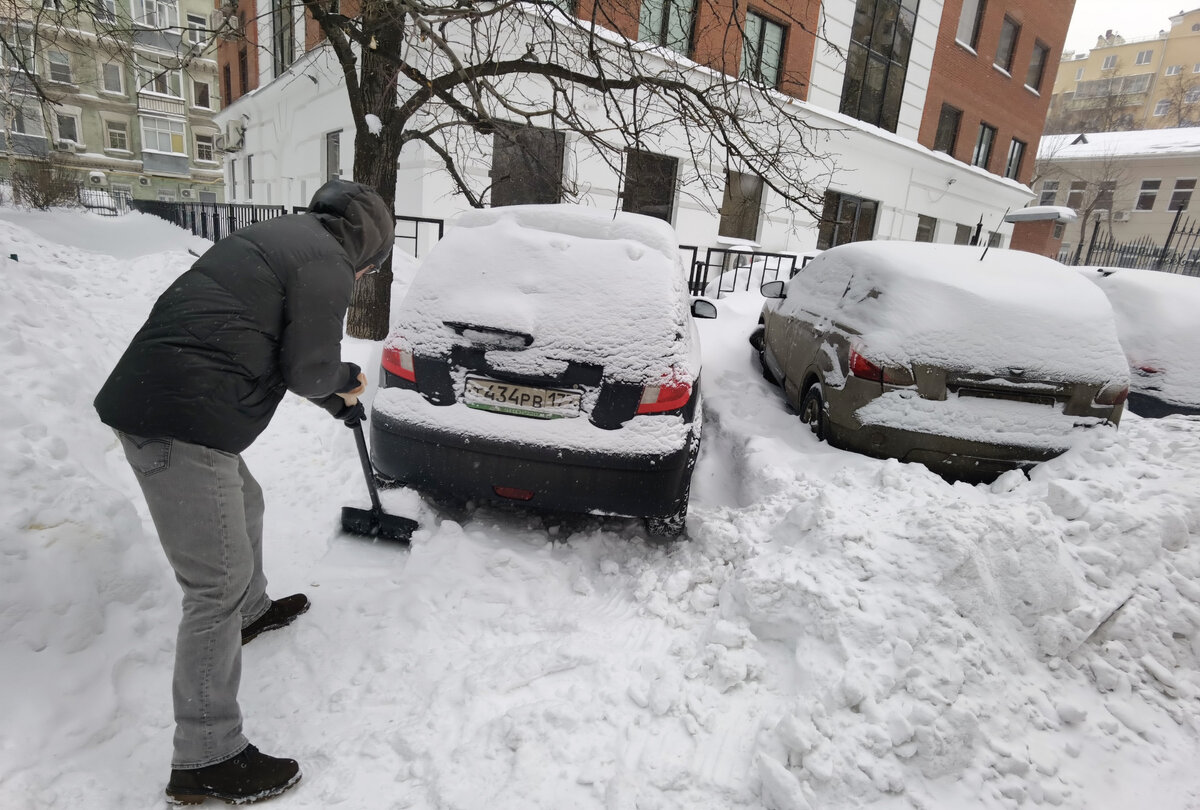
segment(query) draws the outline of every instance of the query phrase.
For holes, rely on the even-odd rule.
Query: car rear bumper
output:
[[[1127,407],[1130,411],[1139,416],[1149,418],[1157,418],[1175,414],[1188,415],[1200,415],[1200,407],[1172,402],[1150,394],[1137,392],[1131,392],[1128,398]]]
[[[468,433],[420,419],[408,420],[402,414],[374,409],[371,420],[371,443],[374,465],[381,474],[424,492],[461,501],[502,501],[544,510],[612,514],[642,517],[672,515],[685,501],[699,436],[687,430],[678,446],[635,454],[606,452],[544,444],[518,443],[509,438]],[[497,488],[533,493],[528,499],[501,495]],[[499,416],[495,418],[525,421],[522,417]]]

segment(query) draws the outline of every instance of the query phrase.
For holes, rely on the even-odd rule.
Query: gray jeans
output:
[[[143,438],[117,432],[127,458],[135,472],[166,555],[183,590],[182,617],[178,632],[173,683],[173,696],[176,727],[172,768],[191,769],[218,763],[239,753],[249,743],[242,732],[242,718],[237,699],[241,670],[241,629],[265,613],[272,602],[267,596],[261,549],[264,503],[261,489],[239,455],[168,438]]]

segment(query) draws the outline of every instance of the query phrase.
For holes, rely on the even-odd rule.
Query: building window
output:
[[[1196,63],[1193,67],[1193,73],[1200,73],[1200,63]]]
[[[1165,75],[1172,76],[1179,75],[1182,71],[1183,65],[1172,65],[1167,68]]]
[[[223,66],[222,75],[223,79],[224,95],[226,100],[233,100],[232,75],[231,65],[227,63]]]
[[[187,39],[193,45],[202,47],[206,42],[206,36],[208,23],[205,17],[189,13],[186,16],[188,31]]]
[[[326,133],[324,155],[326,181],[337,179],[341,177],[340,139],[341,130],[332,132]]]
[[[1085,69],[1081,67],[1081,68],[1077,69],[1076,75],[1075,77],[1075,81],[1078,82],[1082,79],[1083,75],[1084,75]]]
[[[148,27],[160,29],[165,29],[177,27],[179,18],[178,3],[174,0],[133,0],[134,21]]]
[[[105,124],[107,136],[107,148],[111,150],[124,151],[129,151],[128,132],[128,127],[125,122],[107,121],[106,119]]]
[[[947,104],[942,104],[933,149],[953,155],[957,140],[962,116],[962,111]]]
[[[565,135],[561,132],[525,126],[504,125],[498,126],[493,137],[491,204],[496,207],[508,205],[558,203],[561,199]]]
[[[273,53],[273,75],[277,77],[283,74],[295,60],[295,23],[292,0],[274,0],[271,13],[274,46]]]
[[[62,113],[56,113],[56,120],[59,139],[75,142],[80,142],[78,118],[75,115]]]
[[[1000,68],[1006,72],[1011,72],[1014,55],[1020,32],[1020,25],[1006,15],[1003,22],[994,62],[995,66]]]
[[[973,230],[971,226],[957,223],[954,244],[959,245],[967,245],[971,244]]]
[[[1116,181],[1101,181],[1093,208],[1101,210],[1112,210],[1114,193],[1117,185]]]
[[[182,99],[182,74],[180,70],[169,67],[151,59],[146,59],[138,65],[139,82],[140,90]]]
[[[248,93],[249,71],[247,50],[243,48],[239,50],[238,57],[239,91],[240,95],[244,95]],[[238,30],[244,30],[242,27]],[[233,98],[231,93],[230,98]]]
[[[986,169],[989,163],[992,149],[997,132],[996,128],[981,122],[971,161],[972,165],[978,166]]]
[[[69,84],[72,82],[72,75],[70,59],[67,54],[57,51],[48,51],[49,72],[51,81]]]
[[[918,5],[917,0],[857,0],[846,65],[840,112],[893,132],[897,127]]]
[[[1111,70],[1115,68],[1117,64],[1117,55],[1110,55],[1105,57],[1102,66],[1101,70]]]
[[[1169,111],[1171,104],[1171,100],[1159,100],[1156,104],[1153,110],[1153,115],[1157,117],[1165,116]]]
[[[1135,65],[1144,65],[1149,64],[1152,58],[1153,52],[1152,50],[1143,50],[1138,52],[1135,61]]]
[[[964,0],[956,33],[956,41],[973,49],[977,46],[985,5],[985,0]]]
[[[732,171],[727,171],[718,232],[720,236],[743,239],[752,241],[757,238],[763,185],[763,180],[759,176]]]
[[[918,215],[918,222],[915,241],[920,242],[926,242],[930,243],[934,242],[937,220],[932,217],[924,215]]]
[[[245,161],[246,189],[246,198],[248,202],[253,202],[253,183],[252,156],[247,155]]]
[[[1049,54],[1050,47],[1040,42],[1036,42],[1033,51],[1025,80],[1025,86],[1039,93],[1044,76],[1046,62]]]
[[[230,188],[230,199],[233,200],[238,198],[237,189],[237,163],[236,159],[231,159],[226,162],[229,168]]]
[[[144,149],[174,154],[186,154],[185,143],[185,126],[183,121],[162,118],[144,117],[142,121],[142,144]]]
[[[1062,239],[1065,233],[1065,224],[1061,222],[1056,222],[1053,228],[1052,235],[1053,239]]]
[[[209,83],[197,80],[193,80],[193,105],[198,108],[211,109]]]
[[[1200,100],[1200,87],[1192,87],[1186,91],[1183,101],[1187,104],[1193,104]]]
[[[1087,186],[1087,181],[1072,181],[1069,186],[1068,195],[1066,202],[1067,207],[1078,210],[1082,207]]]
[[[1038,204],[1044,206],[1051,206],[1056,205],[1059,185],[1059,181],[1055,180],[1047,180],[1042,183]]]
[[[823,214],[819,224],[818,249],[826,249],[842,244],[859,241],[867,241],[873,238],[879,202],[831,191],[827,191],[825,195]]]
[[[1141,184],[1136,204],[1135,209],[1141,211],[1152,211],[1161,185],[1161,180],[1143,180]]]
[[[747,12],[746,18],[740,77],[774,88],[778,85],[784,44],[784,27],[754,12]]]
[[[1176,181],[1170,202],[1167,210],[1173,211],[1188,208],[1192,194],[1196,186],[1196,179],[1181,179]]]
[[[997,231],[989,231],[987,243],[989,247],[1001,248],[1003,245],[1003,238],[1001,233]]]
[[[197,161],[212,162],[216,162],[215,158],[214,139],[213,135],[209,134],[197,134],[195,137],[195,153]]]
[[[106,92],[120,94],[124,94],[123,77],[123,69],[121,63],[107,62],[102,65],[102,89]]]
[[[116,5],[115,0],[96,0],[95,5],[95,14],[98,21],[111,23],[115,21],[116,13]]]
[[[684,55],[690,55],[695,13],[695,0],[644,0],[641,5],[639,19],[639,40],[653,43],[670,49]]]
[[[622,193],[622,210],[658,218],[670,223],[673,215],[677,166],[676,158],[631,150],[626,152],[625,178]]]
[[[1024,142],[1014,138],[1011,142],[1006,162],[1005,177],[1016,180],[1019,174],[1026,146]]]

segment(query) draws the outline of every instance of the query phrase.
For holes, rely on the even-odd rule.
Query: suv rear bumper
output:
[[[683,446],[664,454],[630,456],[506,442],[486,436],[469,436],[423,424],[410,424],[393,415],[374,411],[371,420],[371,447],[375,468],[383,475],[424,492],[461,501],[500,501],[546,510],[652,517],[672,515],[685,500],[698,442],[693,429]],[[505,487],[534,493],[528,500],[503,497],[494,488]]]

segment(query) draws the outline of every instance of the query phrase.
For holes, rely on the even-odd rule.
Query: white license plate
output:
[[[580,414],[581,395],[578,391],[559,389],[549,389],[518,385],[477,377],[467,377],[464,402],[470,407],[504,413],[546,419],[576,417]]]

